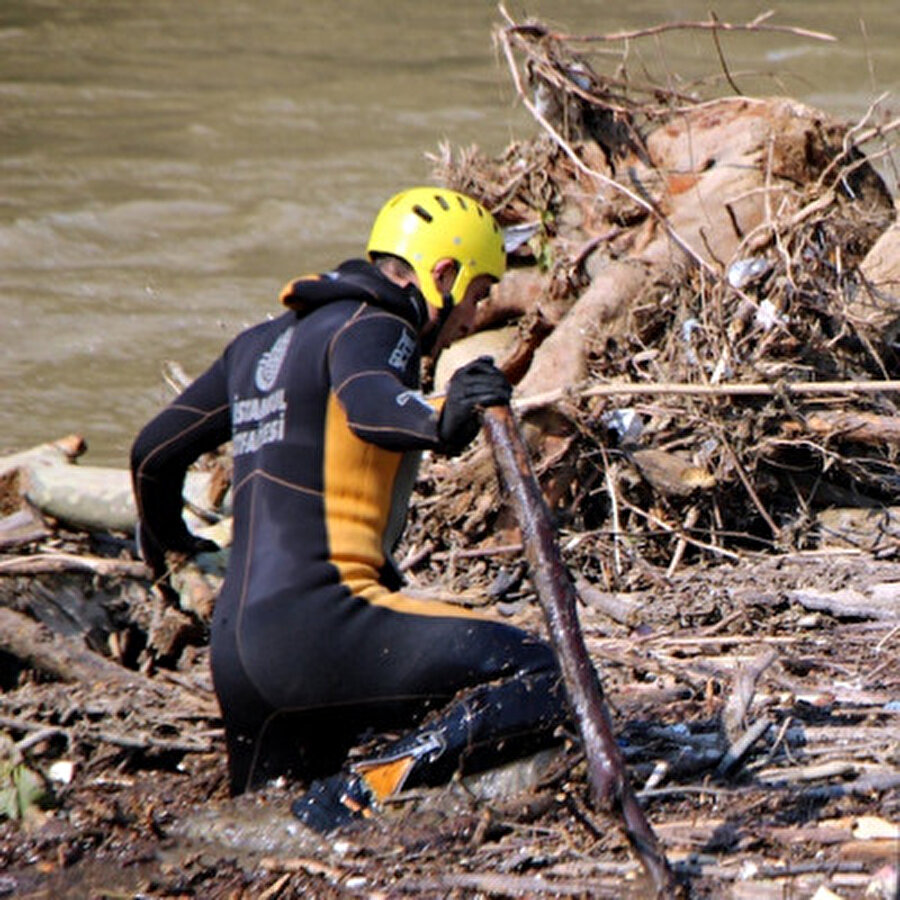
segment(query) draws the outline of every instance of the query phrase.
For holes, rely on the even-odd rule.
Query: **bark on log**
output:
[[[577,593],[585,604],[621,624],[631,626],[638,624],[642,610],[652,601],[652,595],[648,592],[639,592],[629,593],[602,591],[592,585],[583,577],[577,577],[576,582]]]
[[[883,233],[869,251],[860,266],[860,273],[864,280],[864,289],[854,293],[849,299],[847,313],[855,319],[864,322],[871,333],[884,335],[887,340],[896,338],[898,322],[898,306],[900,302],[900,222],[896,222]]]
[[[85,648],[81,641],[56,635],[28,617],[11,609],[0,607],[0,650],[9,654],[31,667],[64,681],[96,685],[113,684],[117,686],[159,690],[151,681],[100,656]]]
[[[51,531],[35,512],[29,508],[24,508],[0,518],[0,551],[13,547],[20,546],[40,540],[49,536]]]
[[[145,578],[151,577],[150,569],[143,562],[63,553],[41,553],[13,557],[0,560],[0,576],[12,576],[46,574],[73,571],[88,572],[103,576],[115,576]]]
[[[700,489],[710,489],[716,485],[716,478],[700,466],[696,466],[679,454],[654,448],[633,450],[628,456],[641,475],[652,487],[666,496],[675,497],[687,497]]]
[[[645,267],[635,263],[615,262],[595,277],[591,284],[536,352],[531,366],[517,388],[517,393],[525,398],[562,386],[570,387],[581,383],[587,376],[588,357],[592,346],[596,346],[607,336],[627,331],[635,299],[649,282]]]
[[[484,412],[484,422],[499,474],[519,521],[532,579],[546,619],[552,643],[558,659],[586,757],[593,802],[598,809],[611,809],[621,814],[628,839],[653,883],[658,898],[677,897],[674,875],[654,833],[630,785],[624,762],[616,741],[598,677],[589,658],[577,618],[575,589],[570,575],[561,559],[549,513],[532,470],[526,447],[509,407],[491,407]]]
[[[812,588],[796,589],[787,592],[788,598],[799,603],[806,609],[826,612],[838,618],[852,618],[875,619],[890,621],[900,621],[900,583],[883,583],[870,586],[866,591],[850,588],[834,591],[823,591]]]
[[[879,415],[861,412],[835,412],[822,411],[805,417],[806,427],[816,435],[876,445],[887,444],[900,445],[900,417]]]
[[[27,482],[25,495],[30,502],[44,513],[70,525],[88,529],[106,529],[124,532],[133,532],[136,516],[130,474],[124,469],[70,465],[27,466]]]
[[[583,383],[518,398],[512,403],[518,413],[523,413],[551,405],[570,397],[603,397],[646,396],[650,397],[679,396],[716,398],[770,396],[784,395],[802,397],[846,394],[850,396],[900,392],[900,380],[864,380],[860,381],[827,381],[775,383],[765,382],[738,382],[711,384],[684,382],[615,382],[596,384]],[[811,430],[825,430],[829,435],[834,429],[833,424],[828,424],[825,416],[819,416],[812,424],[806,423]],[[783,431],[789,436],[803,432],[803,425],[792,420],[784,422]],[[900,430],[900,423],[895,417],[881,417],[887,423],[885,428],[892,436]],[[879,417],[874,416],[868,424],[877,423]]]

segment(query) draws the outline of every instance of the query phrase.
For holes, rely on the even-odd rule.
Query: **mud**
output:
[[[666,587],[660,586],[636,623],[622,626],[587,605],[580,610],[585,637],[614,711],[616,730],[641,802],[689,896],[703,898],[810,897],[823,886],[845,899],[889,897],[900,843],[889,838],[860,838],[860,824],[867,815],[889,824],[900,822],[900,629],[888,603],[882,620],[807,610],[796,598],[811,590],[865,589],[900,582],[900,564],[854,552],[752,560],[741,564],[687,568]],[[552,764],[503,774],[504,790],[485,790],[497,776],[431,791],[410,793],[374,822],[321,839],[290,820],[289,803],[302,785],[283,784],[235,801],[226,797],[224,748],[214,710],[181,719],[181,738],[204,736],[207,752],[177,752],[105,743],[98,733],[74,728],[82,714],[108,727],[127,712],[137,724],[140,716],[111,685],[92,710],[78,690],[33,678],[0,694],[0,717],[22,721],[65,722],[66,702],[80,705],[68,711],[69,747],[50,740],[28,751],[29,764],[44,771],[59,757],[75,762],[73,781],[56,789],[54,802],[33,821],[0,823],[0,891],[16,897],[542,897],[642,897],[646,888],[615,813],[591,810],[581,755],[574,740]],[[542,626],[536,601],[525,591],[519,601],[504,606],[505,619],[539,631]],[[766,723],[761,736],[734,764],[723,768],[723,754],[753,723]],[[201,657],[151,681],[203,684],[205,660]],[[748,695],[741,676],[769,655]],[[743,717],[731,721],[743,689]]]

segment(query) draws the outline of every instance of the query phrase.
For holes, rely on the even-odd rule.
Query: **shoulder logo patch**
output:
[[[392,367],[400,371],[404,371],[416,348],[416,343],[410,335],[403,331],[388,359],[388,364]]]
[[[255,385],[262,392],[270,391],[276,380],[285,357],[295,327],[291,326],[278,337],[269,350],[263,353],[258,360],[255,372]]]

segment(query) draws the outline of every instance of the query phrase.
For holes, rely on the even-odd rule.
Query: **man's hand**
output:
[[[216,552],[221,549],[214,541],[196,536],[188,532],[180,536],[169,545],[164,547],[152,537],[150,533],[142,523],[138,522],[135,534],[138,552],[151,570],[154,583],[159,586],[165,596],[172,590],[168,584],[169,565],[166,559],[166,552],[175,552],[190,557],[206,552]]]
[[[186,556],[193,557],[201,553],[213,553],[218,552],[221,548],[217,543],[209,539],[200,537],[189,533],[174,545],[167,547],[168,551],[184,554]]]
[[[509,404],[512,391],[510,383],[501,370],[496,367],[490,357],[484,356],[476,359],[454,372],[449,381],[446,396],[439,423],[439,436],[446,451],[452,455],[461,452],[477,435],[480,426],[479,411],[487,407]]]

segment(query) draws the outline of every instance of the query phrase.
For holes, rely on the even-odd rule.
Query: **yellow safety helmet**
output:
[[[506,260],[503,234],[491,213],[475,200],[456,191],[435,187],[418,187],[399,192],[384,205],[375,220],[366,249],[371,258],[379,254],[388,254],[399,257],[408,263],[417,275],[422,293],[429,304],[442,309],[446,303],[435,285],[431,270],[439,260],[449,258],[457,262],[459,270],[448,296],[453,306],[462,300],[471,281],[479,275],[488,275],[499,280],[505,272]]]

